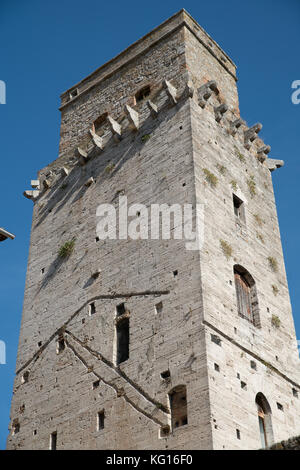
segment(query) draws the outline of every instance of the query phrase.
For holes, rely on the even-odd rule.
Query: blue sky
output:
[[[7,105],[0,105],[0,152],[1,156],[0,179],[1,184],[0,225],[15,234],[17,238],[0,244],[0,339],[7,344],[7,364],[0,367],[0,449],[5,447],[22,307],[33,203],[22,196],[23,191],[30,188],[30,180],[35,178],[38,170],[56,158],[58,154],[60,115],[58,110],[60,94],[180,9],[185,8],[221,46],[238,66],[240,104],[242,117],[250,124],[263,122],[262,138],[272,146],[271,158],[285,159],[286,166],[273,174],[280,225],[292,302],[299,340],[300,336],[300,295],[298,288],[300,224],[298,217],[300,197],[300,160],[299,155],[300,141],[300,106],[291,103],[291,83],[300,78],[299,52],[300,36],[300,0],[215,0],[211,2],[200,0],[139,2],[135,1],[57,0],[46,2],[39,0],[0,0],[0,33],[1,55],[0,79],[7,83]]]

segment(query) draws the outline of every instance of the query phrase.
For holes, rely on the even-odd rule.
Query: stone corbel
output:
[[[130,127],[135,130],[138,130],[139,128],[139,116],[138,112],[128,105],[125,105],[125,109],[124,107],[125,113],[130,123]]]
[[[158,116],[158,106],[154,104],[151,100],[148,100],[147,103],[147,105],[151,114],[152,117],[155,118]]]
[[[284,162],[283,160],[271,159],[267,159],[266,163],[270,171],[271,172],[275,171],[275,170],[284,166]]]
[[[224,103],[219,106],[214,108],[216,122],[220,123],[224,115],[228,110],[228,106]]]
[[[69,170],[67,168],[63,167],[61,170],[61,173],[63,177],[65,177],[69,175]]]
[[[110,126],[111,131],[113,134],[115,140],[117,141],[121,140],[122,136],[122,129],[120,124],[109,115],[107,117],[108,122]]]
[[[91,177],[84,183],[86,187],[89,187],[90,186],[95,182],[93,177]]]
[[[91,129],[89,132],[91,136],[93,145],[94,145],[94,148],[96,148],[100,150],[103,150],[104,146],[103,141],[103,139],[99,136]]]
[[[245,121],[240,118],[239,118],[230,123],[229,133],[233,136],[235,136],[236,135],[239,128],[243,125],[245,125]]]
[[[23,192],[24,197],[26,197],[26,198],[34,201],[39,195],[41,193],[37,190],[28,190]]]
[[[165,80],[163,82],[163,86],[166,91],[167,94],[172,105],[178,104],[177,103],[177,90],[169,81]]]
[[[198,104],[204,109],[207,103],[213,92],[218,95],[220,93],[219,92],[216,81],[213,80],[208,82],[203,85],[197,90],[198,94]]]
[[[264,146],[258,149],[257,152],[259,161],[264,162],[266,160],[267,156],[270,152],[272,147],[265,145]]]
[[[262,128],[263,127],[261,123],[258,123],[253,126],[245,131],[244,132],[244,144],[246,149],[249,150],[250,150],[251,146],[251,144],[257,137]]]
[[[183,93],[181,97],[182,98],[184,99],[193,98],[194,94],[194,86],[193,82],[189,73],[187,73],[186,82],[185,88]]]
[[[31,186],[34,190],[35,189],[39,190],[40,188],[40,184],[39,180],[31,180]]]
[[[77,147],[75,151],[75,154],[77,158],[78,158],[81,165],[83,165],[87,162],[89,158],[87,152],[86,152],[82,149],[79,147]]]
[[[44,179],[42,183],[43,183],[43,186],[45,190],[48,190],[51,186],[51,184],[49,180],[48,179]]]

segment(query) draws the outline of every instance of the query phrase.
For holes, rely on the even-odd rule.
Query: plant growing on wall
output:
[[[241,161],[239,162],[245,163],[246,161],[246,160],[245,156],[241,153],[237,147],[235,147],[235,153],[238,158]]]
[[[279,290],[277,286],[276,285],[272,285],[272,289],[275,296],[277,296],[279,292]]]
[[[208,169],[204,168],[203,171],[205,175],[205,180],[209,183],[211,187],[216,187],[218,183],[218,178],[211,172]]]
[[[149,140],[151,136],[149,135],[151,134],[146,134],[142,136],[141,139],[141,140],[143,143]]]
[[[226,174],[227,170],[225,166],[223,165],[217,164],[216,166],[220,174],[224,176]]]
[[[253,174],[247,181],[248,187],[251,197],[254,197],[256,194],[256,183],[254,179],[254,178]]]
[[[258,226],[262,227],[263,223],[264,225],[264,220],[261,218],[259,214],[254,214],[254,218]]]
[[[273,257],[269,256],[271,257],[268,257],[268,259],[269,265],[273,272],[278,272],[278,264],[277,260]]]
[[[230,183],[232,187],[233,190],[236,191],[237,191],[237,184],[236,180],[232,180]]]
[[[233,253],[232,247],[225,241],[221,239],[220,242],[221,248],[226,258],[229,259],[232,255],[232,251]]]
[[[274,328],[279,328],[281,323],[281,322],[278,316],[276,315],[272,315],[272,319],[271,320],[272,326],[276,327]]]
[[[111,173],[111,171],[115,168],[115,164],[111,163],[110,164],[109,163],[105,169],[105,173],[107,174]]]
[[[74,250],[75,244],[75,239],[71,239],[73,240],[67,241],[60,247],[59,252],[59,254],[58,252],[60,258],[66,258],[70,256]]]

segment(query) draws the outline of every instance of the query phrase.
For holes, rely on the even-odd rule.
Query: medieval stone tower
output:
[[[41,171],[25,196],[33,200],[33,222],[8,445],[10,449],[257,449],[300,433],[299,361],[274,198],[271,175],[284,162],[268,158],[269,148],[257,137],[262,125],[248,126],[240,116],[234,64],[215,42],[183,9],[62,95],[60,153],[58,158]],[[197,203],[204,206],[204,242],[199,250],[187,250],[185,239],[100,239],[96,232],[96,211],[100,204],[119,205],[120,197],[125,197],[129,206],[138,203],[150,208],[153,204],[193,204],[195,221]],[[128,218],[140,217],[139,211]]]

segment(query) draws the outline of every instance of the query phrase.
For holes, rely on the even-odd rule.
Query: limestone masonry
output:
[[[182,10],[66,92],[61,97],[61,133],[59,157],[40,172],[24,195],[33,201],[33,218],[21,331],[7,449],[260,449],[300,434],[300,395],[299,358],[284,263],[271,175],[284,162],[267,157],[271,149],[259,137],[262,124],[247,125],[240,115],[234,63],[188,13]],[[200,250],[188,251],[184,239],[156,240],[99,240],[96,234],[96,209],[101,204],[119,205],[119,196],[127,196],[128,204],[139,203],[149,207],[153,204],[204,204],[204,243]]]

